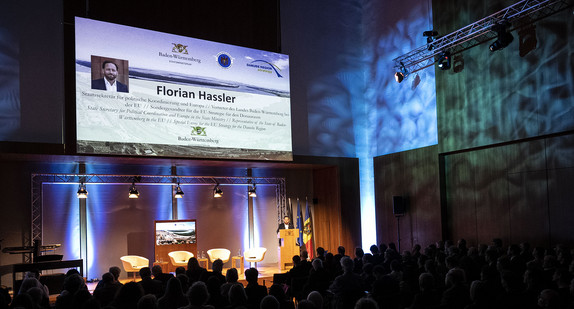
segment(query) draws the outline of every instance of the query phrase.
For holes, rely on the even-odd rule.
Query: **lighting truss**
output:
[[[286,197],[285,178],[271,177],[254,177],[202,176],[146,175],[115,175],[93,174],[32,174],[32,201],[31,232],[30,237],[25,237],[24,241],[25,245],[31,245],[34,240],[39,240],[42,244],[42,219],[43,215],[42,196],[42,190],[43,184],[60,184],[65,183],[78,184],[82,182],[86,185],[91,184],[130,184],[135,181],[138,185],[142,184],[153,185],[173,185],[179,181],[180,184],[205,185],[215,186],[216,184],[229,186],[232,185],[274,185],[276,189],[276,203],[278,210],[278,214],[286,212]],[[30,262],[32,257],[28,254],[24,254],[24,258],[25,262]]]
[[[413,50],[403,55],[393,59],[395,70],[400,73],[403,68],[410,74],[433,65],[436,57],[444,51],[449,50],[452,55],[459,53],[497,37],[497,33],[491,30],[492,26],[500,22],[507,21],[511,26],[508,31],[515,30],[531,24],[539,20],[554,14],[574,5],[574,0],[522,0],[500,11],[442,37],[437,37],[430,43]],[[433,46],[429,51],[429,44]]]

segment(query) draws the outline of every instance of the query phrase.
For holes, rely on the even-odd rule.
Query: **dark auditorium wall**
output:
[[[396,224],[391,208],[393,195],[407,195],[410,201],[406,216],[401,218],[401,238],[408,237],[411,218],[426,218],[434,224],[414,230],[421,234],[430,233],[434,239],[423,240],[415,234],[421,245],[428,245],[441,237],[454,240],[465,238],[470,245],[489,244],[495,236],[502,238],[505,244],[527,241],[533,245],[552,246],[559,243],[574,244],[571,227],[574,217],[574,200],[571,189],[574,185],[574,22],[572,10],[568,9],[534,23],[534,26],[512,31],[515,40],[504,50],[492,53],[487,49],[492,41],[469,49],[454,57],[453,69],[444,71],[436,69],[436,89],[438,132],[438,145],[375,158],[375,182],[377,193],[377,233],[382,242],[395,240]],[[447,34],[511,5],[516,1],[433,1],[433,27],[442,34]],[[423,198],[432,201],[433,211],[420,210],[418,201]],[[419,182],[430,184],[427,190],[417,189]],[[430,173],[420,173],[421,166]],[[438,182],[431,186],[431,179]]]
[[[446,207],[449,238],[454,239],[464,238],[472,244],[489,243],[495,237],[501,237],[506,244],[527,241],[534,245],[549,247],[559,243],[574,244],[571,225],[574,220],[574,200],[571,189],[574,185],[574,134],[563,135],[543,138],[449,155],[445,156],[447,203]]]
[[[398,237],[400,233],[400,246],[402,251],[411,249],[414,244],[419,244],[423,247],[442,238],[439,177],[438,148],[437,145],[381,156],[374,158],[374,171],[375,177],[377,238],[380,243],[386,243],[393,242],[398,245]],[[405,204],[405,214],[397,218],[393,212],[393,196],[401,196]]]
[[[574,186],[574,166],[572,159],[574,152],[574,19],[571,9],[567,9],[522,28],[512,31],[515,40],[503,50],[494,52],[488,50],[491,41],[463,52],[460,56],[461,70],[437,71],[437,110],[439,134],[439,150],[444,160],[443,210],[445,214],[445,237],[453,239],[466,238],[471,244],[488,243],[495,237],[501,237],[505,244],[528,241],[535,245],[551,246],[561,242],[574,244],[574,237],[567,227],[573,219],[574,200],[566,188]],[[512,5],[516,1],[477,1],[465,2],[450,0],[446,1],[433,1],[434,25],[442,33],[448,33]]]
[[[443,153],[526,139],[574,130],[574,39],[574,17],[570,8],[512,32],[514,39],[510,45],[502,50],[494,52],[489,51],[489,46],[493,41],[472,48],[454,56],[453,69],[446,71],[436,70],[436,79],[439,152]],[[450,33],[507,7],[516,2],[511,0],[497,1],[448,1],[433,1],[433,14],[434,27],[442,34]]]

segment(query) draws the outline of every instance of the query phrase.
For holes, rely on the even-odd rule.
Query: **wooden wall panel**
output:
[[[472,174],[475,186],[474,193],[476,216],[477,235],[476,242],[469,241],[468,245],[490,244],[493,238],[497,238],[503,235],[509,235],[510,221],[507,199],[506,201],[508,189],[506,177],[506,147],[499,147],[483,149],[473,152],[469,155],[473,158],[473,170]],[[466,238],[464,234],[459,238]]]
[[[314,171],[314,195],[318,204],[314,204],[314,222],[315,248],[320,246],[327,250],[332,251],[342,244],[340,229],[341,230],[340,199],[337,188],[338,178],[338,173],[337,168],[322,168]]]
[[[506,244],[528,241],[533,245],[552,246],[558,243],[574,244],[574,237],[571,232],[571,224],[574,220],[574,207],[571,189],[574,185],[574,134],[519,142],[511,144],[447,155],[445,161],[448,231],[453,239],[466,238],[469,243],[490,243],[493,237],[499,237]]]
[[[572,226],[574,222],[574,167],[551,170],[548,173],[548,193],[550,232],[550,240],[552,244],[565,243],[573,243],[573,230]]]
[[[447,192],[446,219],[449,233],[444,236],[448,239],[457,239],[464,238],[469,242],[478,242],[477,230],[478,228],[476,220],[476,202],[474,192],[475,182],[472,165],[475,163],[473,157],[466,154],[454,154],[446,158],[445,171],[446,169],[446,188]]]
[[[511,229],[509,235],[501,235],[505,244],[518,243],[525,241],[529,241],[534,245],[548,246],[549,229],[547,197],[545,179],[545,171],[533,171],[513,174],[509,174],[508,179],[509,195],[508,202]]]
[[[347,249],[347,254],[353,256],[355,247],[361,247],[362,242],[361,233],[361,210],[360,195],[359,172],[359,159],[347,159],[340,161],[338,176],[338,186],[334,187],[339,189],[340,203],[341,228],[339,231],[342,245]]]
[[[375,180],[375,198],[377,217],[377,238],[379,243],[386,243],[393,242],[398,245],[399,231],[401,251],[410,250],[414,244],[420,244],[424,246],[433,243],[441,238],[441,225],[439,191],[438,156],[436,145],[424,148],[382,156],[374,159]],[[393,196],[401,196],[406,199],[406,213],[397,220],[393,212]]]

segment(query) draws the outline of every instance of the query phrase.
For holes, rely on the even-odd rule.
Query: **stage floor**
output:
[[[265,265],[258,265],[257,269],[259,273],[259,284],[269,287],[274,283],[272,282],[274,274],[283,273],[287,272],[291,267],[287,267],[285,270],[281,270],[277,264],[269,264]],[[98,282],[88,282],[87,286],[90,292],[93,292]],[[239,274],[239,280],[245,287],[247,284],[244,272]],[[121,279],[120,278],[120,282],[124,284],[134,280],[131,278]],[[228,268],[224,268],[222,273],[225,274]],[[135,281],[140,281],[139,275]]]

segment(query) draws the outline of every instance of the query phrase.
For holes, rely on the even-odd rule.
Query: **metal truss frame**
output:
[[[91,174],[32,174],[32,187],[31,234],[29,239],[24,239],[24,245],[32,245],[33,241],[38,240],[42,243],[42,219],[43,215],[42,194],[42,188],[43,184],[66,183],[87,184],[91,183],[104,184],[130,184],[134,182],[138,184],[171,185],[181,184],[204,185],[220,185],[224,186],[231,185],[274,185],[276,188],[276,202],[279,218],[286,210],[286,193],[285,178],[267,177],[247,177],[211,176],[148,175],[113,175]],[[30,262],[32,257],[28,254],[24,254],[24,258],[25,262]]]
[[[497,33],[492,30],[492,26],[504,22],[511,24],[509,31],[515,30],[529,25],[539,20],[554,14],[567,8],[573,6],[573,0],[522,0],[500,11],[451,33],[437,38],[430,43],[413,50],[403,55],[393,59],[394,66],[397,72],[406,72],[405,76],[434,65],[438,56],[447,50],[453,55],[481,44],[497,37]]]

